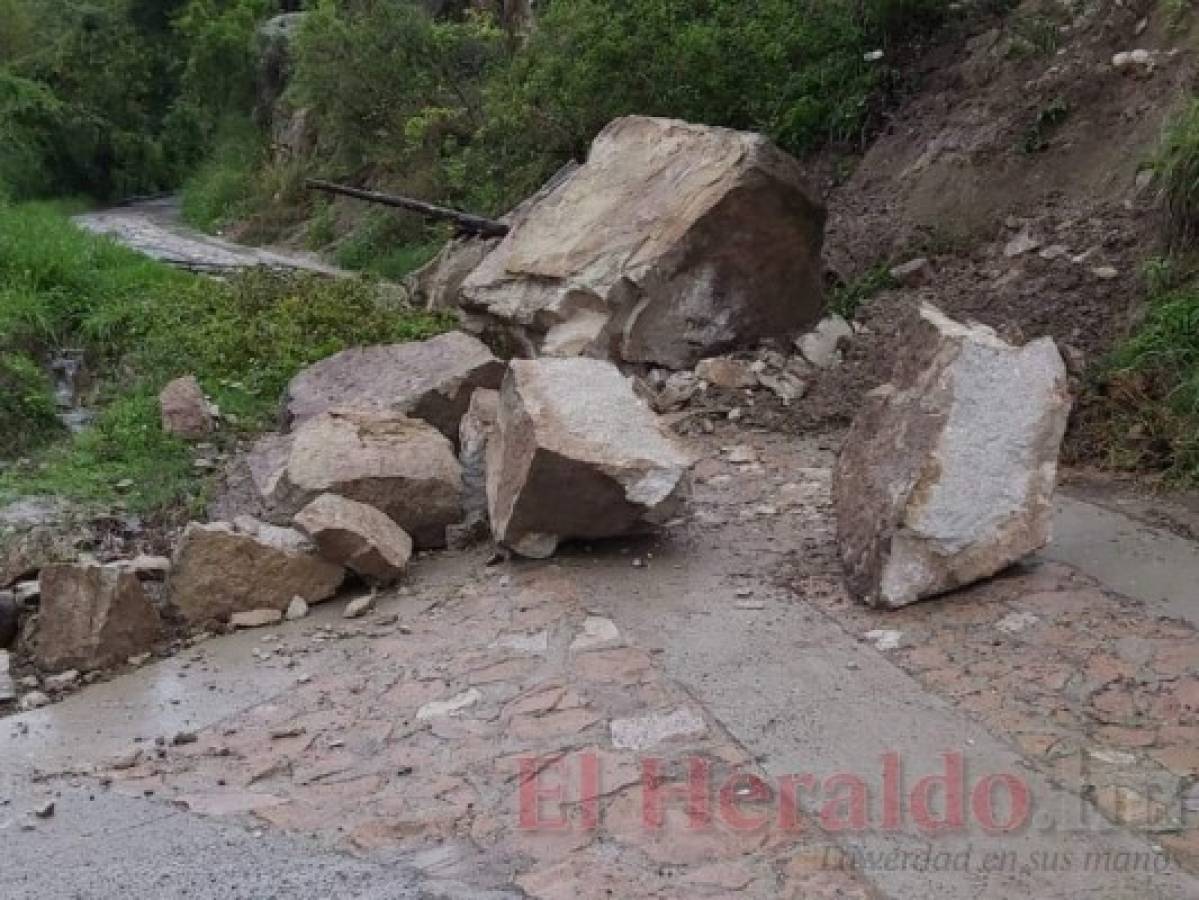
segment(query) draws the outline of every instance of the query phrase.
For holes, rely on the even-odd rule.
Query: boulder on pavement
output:
[[[890,384],[868,394],[846,440],[835,469],[834,492],[839,547],[852,593],[873,606],[898,607],[989,577],[1049,542],[1058,454],[1070,407],[1065,366],[1052,340],[1046,337],[1017,348],[1003,341],[988,327],[955,323],[933,307],[924,306]]]
[[[40,579],[41,600],[33,646],[28,649],[39,668],[52,671],[72,669],[88,671],[120,664],[130,656],[150,650],[160,636],[161,624],[159,615],[134,574],[96,565],[54,565],[41,570]]]
[[[819,319],[823,308],[820,255],[826,211],[807,184],[800,164],[760,135],[636,115],[612,121],[595,139],[587,163],[539,198],[493,252],[463,281],[462,309],[494,330],[505,330],[532,355],[588,355],[681,369],[730,347],[754,344],[766,336],[793,335]]]
[[[342,567],[319,557],[310,541],[294,529],[272,526],[244,516],[235,523],[188,524],[176,550],[167,586],[169,600],[189,623],[228,621],[234,613],[266,609],[286,610],[293,597],[299,596],[311,604],[332,597],[345,576]]]
[[[198,381],[194,376],[188,375],[173,380],[163,388],[159,396],[162,427],[165,432],[187,440],[203,439],[213,431],[214,423],[210,408]]]
[[[324,558],[343,566],[363,577],[379,583],[390,583],[402,575],[412,554],[412,541],[399,525],[376,508],[333,494],[321,494],[295,516],[294,525],[313,541]]]
[[[671,438],[655,416],[636,396],[631,383],[609,362],[585,358],[513,361],[501,391],[496,430],[488,447],[487,488],[492,531],[498,540],[521,555],[539,558],[551,556],[561,539],[610,537],[643,531],[676,515],[685,498],[691,459]]]
[[[457,330],[420,342],[352,348],[320,361],[297,374],[289,384],[285,395],[283,414],[285,428],[293,428],[310,419],[336,408],[375,409],[425,420],[452,440],[457,440],[458,426],[474,390],[479,387],[498,388],[505,367],[479,340]]]
[[[273,480],[274,490],[264,498],[264,504],[279,516],[292,516],[323,493],[333,493],[377,508],[396,522],[420,549],[446,546],[445,528],[461,520],[462,474],[451,442],[429,424],[397,413],[375,410],[334,410],[304,422],[294,433],[284,471]]]

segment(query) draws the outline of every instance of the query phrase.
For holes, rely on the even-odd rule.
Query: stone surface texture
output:
[[[825,212],[796,161],[759,135],[646,116],[613,120],[596,138],[586,164],[540,197],[494,251],[467,277],[462,287],[462,308],[504,329],[522,355],[588,355],[680,369],[731,347],[753,344],[765,337],[793,336],[819,319],[823,307],[820,258]]]
[[[167,433],[189,440],[202,439],[213,431],[214,423],[207,401],[195,376],[188,375],[173,380],[164,387],[159,396],[162,426]]]
[[[552,554],[561,539],[610,537],[643,531],[676,515],[686,497],[691,458],[670,436],[654,414],[636,397],[631,383],[609,362],[584,358],[514,361],[500,393],[496,432],[488,448],[487,487],[490,517],[495,538],[522,555],[541,558]]]
[[[1047,337],[1017,348],[1004,342],[989,327],[959,325],[928,305],[917,316],[891,384],[870,392],[848,435],[835,470],[834,489],[841,556],[852,591],[869,604],[896,608],[991,576],[1048,543],[1059,450],[1070,407],[1065,367],[1053,341]]]
[[[322,557],[345,567],[363,577],[379,583],[391,583],[402,575],[412,554],[412,542],[409,536],[389,517],[374,507],[333,494],[323,494],[311,502],[295,517],[294,525],[315,543]]]

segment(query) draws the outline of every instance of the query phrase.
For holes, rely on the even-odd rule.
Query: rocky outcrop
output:
[[[820,260],[825,211],[806,184],[800,164],[759,135],[654,118],[632,117],[615,120],[596,138],[587,163],[544,194],[523,215],[500,244],[463,282],[462,306],[476,320],[507,331],[527,355],[588,355],[681,368],[728,348],[757,343],[762,337],[794,335],[819,318],[823,307]]]
[[[244,516],[235,523],[189,524],[176,550],[167,587],[168,599],[188,623],[199,624],[228,620],[234,613],[265,609],[286,610],[294,597],[299,596],[307,603],[315,603],[333,596],[345,576],[342,567],[318,556],[311,542],[295,529],[272,526]]]
[[[39,579],[41,598],[33,646],[26,649],[40,668],[51,671],[74,669],[85,671],[105,668],[122,663],[131,656],[148,651],[159,638],[161,631],[160,617],[135,574],[97,565],[55,565],[43,569]]]
[[[427,423],[395,413],[373,410],[339,410],[319,415],[305,422],[294,433],[284,470],[263,483],[274,486],[264,504],[289,518],[321,494],[332,493],[372,506],[386,514],[411,536],[417,548],[444,547],[446,527],[461,520],[462,487],[460,467],[451,442]]]
[[[457,440],[458,426],[476,387],[497,388],[503,376],[504,365],[478,340],[461,332],[450,332],[425,341],[347,349],[305,369],[291,380],[285,395],[283,417],[288,428],[336,408],[374,409],[406,415],[428,422],[452,440]]]
[[[642,531],[675,515],[685,498],[691,459],[662,428],[655,415],[636,397],[631,383],[609,362],[583,358],[547,359],[513,362],[500,394],[496,430],[488,448],[487,487],[490,518],[496,539],[522,555],[539,558],[551,555],[561,540],[572,538],[603,538]]]
[[[905,351],[891,383],[868,394],[848,436],[835,469],[834,494],[840,552],[852,592],[872,606],[897,607],[950,590],[996,573],[1049,542],[1058,454],[1070,407],[1065,367],[1052,339],[1044,338],[1018,348],[1004,342],[989,327],[960,325],[926,305],[903,345]]]
[[[165,432],[187,440],[203,439],[213,431],[214,424],[208,403],[198,381],[194,376],[189,375],[175,379],[164,387],[159,396],[162,427]]]
[[[455,309],[460,305],[462,284],[469,275],[499,243],[499,238],[460,237],[448,241],[435,258],[411,276],[410,283],[414,301],[429,311]]]
[[[392,582],[402,575],[412,554],[412,540],[393,520],[375,508],[334,494],[323,494],[306,506],[295,518],[295,526],[315,543],[322,556],[374,582],[384,584]]]

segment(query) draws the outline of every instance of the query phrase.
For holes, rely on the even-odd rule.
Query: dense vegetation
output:
[[[126,480],[128,505],[137,510],[160,509],[195,497],[199,486],[186,445],[164,434],[159,423],[156,393],[172,377],[193,372],[220,407],[230,433],[259,430],[273,421],[282,387],[299,368],[353,344],[424,338],[448,326],[441,318],[389,307],[369,281],[285,277],[255,272],[221,283],[177,271],[72,227],[59,207],[38,203],[9,208],[0,203],[0,457],[31,452],[31,461],[0,473],[0,497],[10,490],[43,491],[85,499],[112,499]],[[53,350],[68,347],[84,351],[91,371],[102,375],[94,402],[102,410],[96,425],[67,442],[63,437],[42,363]]]

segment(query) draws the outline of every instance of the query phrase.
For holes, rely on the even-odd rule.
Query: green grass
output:
[[[395,214],[374,212],[367,215],[355,230],[338,243],[334,255],[337,265],[348,270],[365,272],[393,281],[399,280],[432,259],[444,243],[445,237],[438,229],[431,229]]]
[[[182,213],[185,220],[203,231],[214,232],[254,211],[259,193],[259,171],[265,158],[264,140],[248,120],[231,119],[223,124],[212,153],[185,182],[182,191]]]
[[[251,272],[222,283],[176,271],[71,226],[60,207],[42,204],[0,208],[0,384],[7,379],[21,388],[4,392],[0,408],[1,456],[31,455],[31,463],[0,472],[0,500],[22,493],[47,492],[84,501],[112,502],[122,498],[131,510],[152,514],[176,505],[190,511],[203,497],[203,482],[194,469],[188,446],[161,433],[156,397],[164,383],[182,374],[193,373],[229,418],[230,431],[253,433],[272,424],[282,388],[298,369],[351,345],[425,338],[451,325],[446,318],[384,305],[373,282]],[[53,404],[38,362],[62,347],[84,349],[89,370],[100,375],[97,403],[100,413],[94,428],[67,440],[51,421]]]
[[[1199,236],[1199,99],[1192,99],[1188,106],[1175,117],[1168,126],[1154,165],[1166,202],[1169,238],[1176,247],[1184,247],[1194,243]]]
[[[852,319],[862,305],[881,291],[896,287],[897,283],[890,273],[890,266],[885,263],[880,263],[849,282],[833,289],[829,294],[828,303],[830,309],[848,319]]]
[[[1194,271],[1186,271],[1177,261],[1153,260],[1145,268],[1147,286],[1151,295],[1146,318],[1135,334],[1113,353],[1102,376],[1112,409],[1111,463],[1122,468],[1156,468],[1168,470],[1171,475],[1192,483],[1199,481],[1199,278]]]

